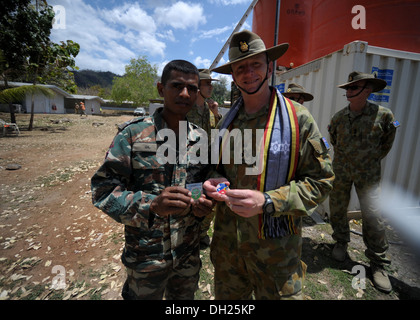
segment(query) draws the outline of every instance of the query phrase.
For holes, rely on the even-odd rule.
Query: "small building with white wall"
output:
[[[86,114],[101,114],[101,104],[105,104],[105,100],[97,96],[79,95],[71,94],[54,85],[38,84],[40,86],[50,89],[54,94],[51,98],[41,93],[37,93],[33,95],[31,93],[27,93],[24,99],[20,102],[22,105],[21,112],[31,112],[32,100],[34,103],[34,113],[44,113],[57,114],[74,113],[74,107],[75,103],[85,102]],[[8,82],[8,86],[11,88],[15,88],[25,86],[30,86],[33,84],[18,82]],[[4,82],[0,80],[0,86],[4,86]],[[18,101],[13,102],[17,103]]]

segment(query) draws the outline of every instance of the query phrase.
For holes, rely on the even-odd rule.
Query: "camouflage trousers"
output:
[[[362,179],[360,173],[358,179],[354,179],[349,173],[335,166],[334,171],[336,176],[333,185],[333,189],[330,194],[329,204],[330,206],[330,220],[333,231],[332,238],[338,242],[350,242],[350,230],[347,212],[352,186],[354,184],[360,204],[362,216],[362,225],[363,239],[366,246],[365,255],[371,262],[377,265],[382,266],[390,264],[390,260],[385,256],[389,246],[386,236],[384,222],[380,214],[377,204],[380,194],[380,177],[369,179]]]
[[[215,210],[213,209],[211,213],[206,216],[200,224],[200,239],[201,239],[208,235],[207,234],[210,227],[212,221],[213,221],[215,214]]]
[[[198,287],[199,273],[201,266],[201,260],[199,259],[191,259],[181,267],[173,268],[170,266],[157,271],[143,273],[127,268],[127,278],[122,290],[122,297],[126,300],[161,300],[165,296],[165,300],[194,300],[194,294]]]
[[[258,300],[303,300],[302,288],[307,266],[304,262],[299,261],[297,266],[293,268],[295,271],[277,269],[276,271],[266,262],[262,262],[255,256],[245,256],[241,254],[236,250],[231,250],[225,245],[222,246],[218,245],[219,241],[213,237],[211,248],[211,259],[215,269],[215,298],[218,300],[249,300],[254,298]]]

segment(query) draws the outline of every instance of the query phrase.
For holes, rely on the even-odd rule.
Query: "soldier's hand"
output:
[[[218,103],[215,101],[211,99],[210,98],[207,102],[210,110],[217,116],[218,114]]]
[[[182,187],[176,186],[172,186],[164,189],[159,196],[154,199],[150,206],[150,210],[159,216],[163,217],[171,215],[186,213],[188,208],[192,203],[191,192],[187,189]]]
[[[248,218],[256,215],[262,213],[262,208],[265,202],[265,198],[262,192],[256,190],[242,189],[230,189],[226,191],[226,198],[225,202],[230,208],[233,212],[243,217]]]
[[[206,197],[203,193],[200,198],[192,204],[192,211],[195,216],[199,217],[203,217],[211,213],[212,210],[216,203],[216,201],[208,199]]]
[[[222,178],[211,178],[205,181],[203,185],[203,187],[207,195],[215,200],[220,201],[224,201],[226,200],[226,196],[224,194],[217,192],[217,185],[220,183],[224,183],[229,186],[230,185],[229,180],[228,182],[226,178],[220,177]]]

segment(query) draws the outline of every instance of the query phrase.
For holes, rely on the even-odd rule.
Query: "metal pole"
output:
[[[276,9],[275,27],[274,34],[274,45],[275,47],[278,43],[278,32],[279,26],[280,10],[281,0],[277,0]],[[276,61],[273,61],[273,70],[271,83],[273,87],[275,85],[275,81],[276,65]]]
[[[250,13],[253,9],[258,1],[259,0],[254,0],[249,7],[239,22],[234,29],[232,33],[226,42],[217,56],[211,65],[209,69],[211,70],[216,67],[220,60],[222,58],[226,51],[230,43],[232,37],[234,33],[238,31],[242,26],[245,21],[248,17]]]

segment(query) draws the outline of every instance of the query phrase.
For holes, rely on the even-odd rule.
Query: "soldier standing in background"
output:
[[[201,127],[208,135],[210,144],[211,131],[211,127],[212,129],[210,118],[212,112],[215,117],[215,125],[221,117],[218,112],[218,109],[213,107],[214,113],[210,110],[210,105],[206,100],[210,98],[212,94],[213,90],[212,81],[219,81],[219,80],[212,78],[208,69],[199,69],[200,81],[199,85],[199,89],[195,106],[188,112],[187,116],[187,120]],[[215,101],[211,101],[212,107]]]
[[[314,99],[313,95],[307,92],[306,92],[305,88],[299,85],[294,83],[290,83],[287,90],[282,94],[286,97],[303,105],[305,103],[303,102],[311,101]]]
[[[189,162],[194,145],[202,138],[202,131],[195,125],[186,121],[186,115],[192,108],[196,100],[199,79],[196,67],[185,60],[175,60],[166,65],[162,74],[162,80],[157,85],[158,91],[164,100],[164,107],[156,111],[153,116],[138,118],[124,124],[114,139],[103,164],[91,179],[92,195],[93,204],[118,222],[125,224],[125,246],[121,260],[127,269],[127,279],[124,285],[122,295],[124,299],[169,299],[194,299],[194,293],[197,289],[201,264],[199,254],[199,230],[202,217],[211,212],[214,203],[203,196],[194,202],[191,192],[187,189],[190,184],[204,181],[207,171],[207,166]],[[176,152],[176,161],[162,163],[157,152],[165,137],[160,136],[161,129],[169,129],[177,135],[176,145],[171,146]],[[186,132],[181,132],[181,124],[186,126]]]
[[[367,249],[365,253],[371,264],[374,285],[381,291],[390,292],[392,287],[384,267],[390,264],[390,260],[386,256],[388,244],[385,232],[385,227],[376,204],[379,198],[380,189],[381,169],[380,161],[387,155],[391,148],[396,134],[396,129],[399,125],[390,110],[367,101],[370,93],[380,91],[385,88],[387,82],[372,75],[355,71],[348,75],[348,82],[337,87],[347,90],[346,95],[349,105],[335,114],[332,118],[329,128],[330,140],[334,148],[333,168],[336,176],[330,196],[330,219],[333,230],[333,239],[337,241],[331,254],[337,261],[344,261],[347,254],[347,247],[350,240],[350,231],[347,216],[347,211],[352,185],[354,184],[360,203],[363,222],[363,239]]]

